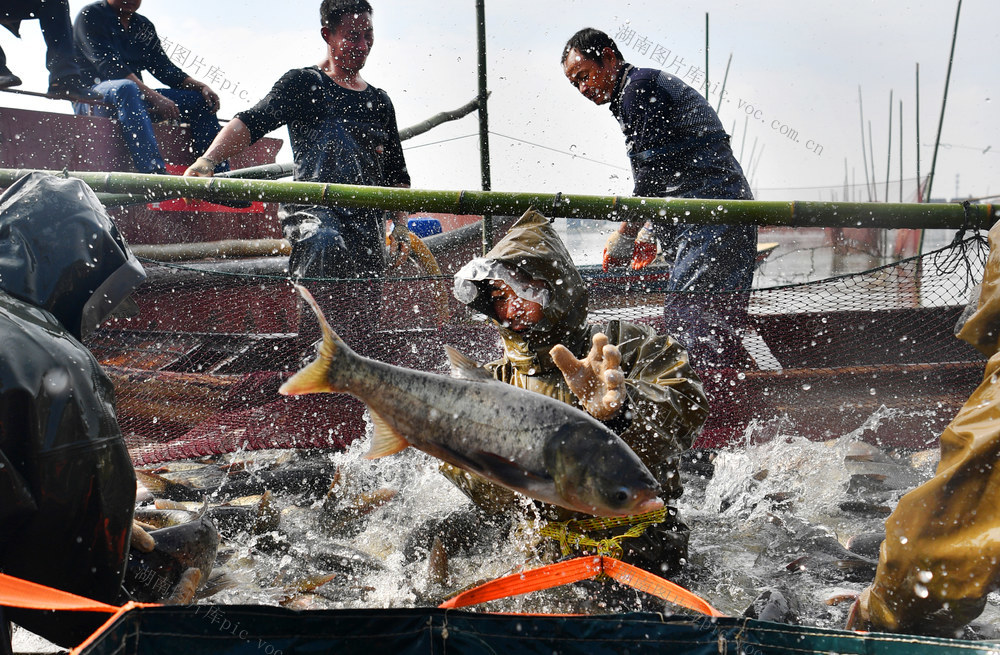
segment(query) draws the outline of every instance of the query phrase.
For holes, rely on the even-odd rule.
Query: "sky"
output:
[[[491,176],[493,190],[629,195],[633,187],[622,132],[608,109],[587,102],[564,78],[559,60],[566,40],[581,27],[596,27],[616,38],[625,58],[637,66],[665,69],[704,92],[706,64],[706,14],[709,22],[708,92],[758,200],[890,200],[907,202],[914,201],[918,160],[917,134],[919,105],[919,166],[922,177],[931,170],[958,1],[843,0],[838,2],[607,1],[485,0]],[[222,99],[221,118],[252,106],[287,69],[319,63],[324,46],[319,33],[318,0],[240,1],[146,0],[139,11],[154,22],[169,52],[188,73],[214,87]],[[472,100],[478,91],[475,0],[373,0],[375,44],[362,76],[391,96],[402,128]],[[995,53],[1000,49],[1000,4],[994,0],[968,0],[962,4],[932,191],[934,198],[978,198],[1000,193],[1000,119],[992,98],[998,70]],[[477,118],[473,114],[403,142],[413,187],[428,189],[480,189],[481,180]],[[23,23],[21,41],[0,30],[9,67],[25,81],[24,90],[45,90],[44,47],[36,20]],[[0,93],[2,105],[69,113],[69,103]],[[88,2],[69,0],[73,17]],[[287,144],[278,161],[292,159]],[[271,135],[287,141],[286,131]]]

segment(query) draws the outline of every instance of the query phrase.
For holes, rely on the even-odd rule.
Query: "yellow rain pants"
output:
[[[957,335],[988,356],[984,379],[941,436],[941,458],[934,478],[903,496],[886,523],[886,538],[882,545],[875,581],[860,597],[857,608],[860,621],[872,630],[951,636],[983,611],[988,593],[1000,588],[1000,427],[1000,293],[1000,222],[989,233],[990,250],[977,309]]]

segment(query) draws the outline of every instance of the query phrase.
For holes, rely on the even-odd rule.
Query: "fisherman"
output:
[[[136,491],[134,471],[117,421],[113,385],[81,340],[108,316],[145,278],[145,273],[91,189],[78,180],[33,173],[12,184],[0,199],[0,476],[0,572],[108,603],[118,602],[129,546]],[[77,646],[107,618],[89,612],[57,613],[0,608],[0,631],[6,631],[8,619],[63,647]],[[10,638],[0,634],[0,653]]]
[[[82,80],[75,56],[68,0],[5,0],[0,9],[0,23],[18,37],[21,21],[37,18],[48,50],[46,54],[46,66],[49,71],[49,83],[47,94],[55,97],[94,100],[99,99]],[[22,80],[6,66],[6,56],[0,47],[0,90],[22,85]]]
[[[219,134],[206,152],[184,173],[188,176],[211,176],[218,163],[241,152],[264,135],[287,124],[295,161],[294,179],[304,181],[383,186],[409,187],[410,181],[401,146],[394,109],[388,93],[367,83],[360,75],[373,44],[372,9],[367,0],[323,0],[320,10],[321,34],[327,49],[320,65],[289,70],[256,106],[238,114]],[[289,266],[293,277],[361,278],[383,276],[386,270],[385,241],[385,212],[377,209],[358,209],[285,204],[279,210],[284,235],[292,244]],[[391,264],[403,258],[409,250],[409,235],[405,213],[393,212],[389,243]]]
[[[988,357],[983,381],[940,436],[941,454],[935,477],[903,496],[885,523],[885,538],[881,546],[874,583],[864,590],[852,609],[848,628],[952,637],[962,636],[962,628],[982,613],[989,594],[1000,588],[1000,454],[1000,247],[1000,222],[989,231],[989,252],[978,304],[956,335]]]
[[[220,105],[220,98],[208,85],[188,75],[175,65],[164,51],[153,23],[137,12],[142,0],[101,0],[83,7],[74,23],[74,37],[80,68],[85,79],[95,82],[91,89],[113,106],[74,103],[76,114],[117,117],[136,170],[141,173],[166,174],[166,165],[156,140],[151,120],[183,120],[191,125],[193,152],[202,152],[221,129],[216,114]],[[146,85],[141,76],[145,69],[170,88],[154,89]],[[217,171],[228,170],[228,164],[218,162]]]
[[[709,411],[701,383],[688,364],[685,349],[670,336],[656,334],[650,327],[615,319],[599,324],[589,324],[587,289],[566,248],[547,218],[530,209],[485,257],[473,259],[455,274],[454,297],[497,324],[503,344],[503,358],[485,365],[497,379],[580,407],[615,431],[633,449],[661,485],[661,498],[668,504],[666,520],[623,542],[625,560],[660,575],[676,573],[687,556],[688,531],[673,502],[683,493],[677,457],[691,446]],[[517,506],[513,493],[466,471],[445,464],[443,473],[480,507],[493,515]],[[545,515],[561,520],[580,517],[547,505]]]
[[[634,195],[648,197],[754,199],[717,115],[704,97],[674,76],[656,69],[638,68],[626,62],[614,41],[606,33],[588,27],[571,36],[562,53],[563,72],[578,91],[597,105],[608,104],[624,133],[634,179]],[[643,222],[626,221],[606,240],[603,269],[628,265],[640,269],[655,256],[655,235],[671,268],[664,310],[667,331],[686,344],[694,368],[711,367],[742,368],[751,361],[741,343],[756,255],[757,226],[748,225],[698,225],[657,223],[643,231]]]

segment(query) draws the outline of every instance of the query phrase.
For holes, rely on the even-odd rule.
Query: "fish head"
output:
[[[613,432],[596,421],[574,421],[563,425],[545,444],[545,463],[560,498],[564,500],[563,506],[597,516],[630,516],[660,509],[665,503],[658,497],[660,486],[649,470],[625,442]]]

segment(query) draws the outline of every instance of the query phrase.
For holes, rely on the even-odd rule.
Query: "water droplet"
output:
[[[812,385],[808,383],[804,384],[803,384],[801,388],[805,391],[806,391],[810,390]]]

